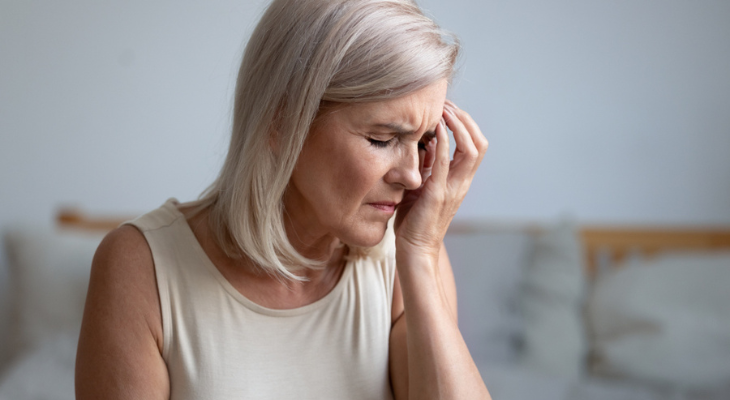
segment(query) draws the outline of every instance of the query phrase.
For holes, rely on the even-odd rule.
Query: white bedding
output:
[[[730,387],[712,392],[684,392],[665,388],[651,387],[641,384],[633,384],[624,380],[616,381],[594,378],[568,379],[555,376],[547,376],[525,368],[485,363],[478,363],[481,374],[494,400],[655,400],[725,400],[730,399]]]
[[[693,400],[727,400],[730,396],[730,389],[714,393],[684,393],[664,391],[643,386],[593,379],[573,380],[542,375],[523,368],[495,364],[481,363],[479,368],[494,400]],[[61,334],[46,340],[39,346],[31,350],[14,362],[0,381],[0,400],[74,400],[74,364],[77,340],[77,335],[70,334]]]
[[[679,391],[666,387],[653,387],[648,383],[634,383],[626,377],[620,381],[587,377],[585,370],[578,379],[565,376],[547,376],[556,372],[553,366],[545,370],[516,366],[519,360],[511,346],[517,334],[526,328],[514,313],[512,305],[521,286],[520,274],[531,241],[510,231],[502,234],[495,231],[482,234],[479,238],[484,244],[474,243],[471,237],[451,236],[447,244],[453,252],[452,260],[459,289],[460,322],[463,333],[494,400],[730,400],[730,382],[724,387],[709,393]],[[74,366],[83,295],[87,277],[79,278],[78,270],[88,272],[92,253],[99,238],[54,238],[53,233],[41,234],[36,231],[20,231],[5,236],[6,243],[15,245],[8,254],[16,254],[15,277],[23,278],[10,285],[15,287],[17,314],[25,318],[19,318],[21,339],[0,344],[22,351],[0,376],[0,400],[74,400]],[[52,288],[62,281],[67,291],[60,292]],[[727,285],[727,279],[719,279],[718,284]],[[696,292],[707,293],[700,284]],[[36,287],[41,284],[49,284],[50,288]],[[554,342],[543,340],[549,346]],[[56,277],[65,271],[66,276]],[[631,303],[629,309],[637,309]],[[693,271],[706,271],[701,268]]]
[[[0,381],[0,400],[74,400],[74,368],[78,335],[73,333],[68,333],[55,336],[45,340],[38,346],[28,351],[16,359],[7,370]]]

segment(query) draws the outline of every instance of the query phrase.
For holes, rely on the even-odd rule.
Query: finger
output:
[[[450,99],[446,99],[445,102],[446,105],[451,107],[455,109],[459,109],[457,105],[451,100]]]
[[[432,169],[436,156],[436,151],[437,139],[436,141],[434,136],[426,145],[426,150],[427,150],[425,162],[424,162],[426,167],[430,169],[431,167]]]
[[[456,115],[463,123],[472,137],[473,142],[479,154],[480,154],[479,160],[480,162],[487,150],[489,145],[488,141],[477,124],[467,112],[460,109],[452,102],[448,101],[448,102],[453,108]]]
[[[418,150],[419,164],[419,170],[423,176],[423,172],[426,166],[425,163],[427,154],[427,150],[424,146],[424,148],[420,148],[420,145]]]
[[[435,158],[436,140],[430,140],[425,146],[426,148],[424,152],[423,158],[421,166],[421,170],[422,186],[425,184],[426,180],[430,177]]]
[[[435,157],[429,181],[445,182],[449,172],[449,143],[446,125],[443,118],[436,127],[436,136],[435,138],[436,142]]]
[[[456,144],[456,149],[454,153],[454,158],[450,170],[450,175],[456,176],[462,178],[472,175],[474,171],[479,155],[471,135],[461,120],[456,116],[455,111],[451,106],[445,104],[444,113],[446,122],[453,133]]]

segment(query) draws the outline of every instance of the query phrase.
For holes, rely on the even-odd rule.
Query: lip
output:
[[[386,202],[378,202],[368,203],[368,205],[374,208],[387,213],[392,214],[395,212],[395,207],[396,209],[398,203],[385,201]]]

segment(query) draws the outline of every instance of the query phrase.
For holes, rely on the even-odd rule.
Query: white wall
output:
[[[554,1],[506,1],[430,0],[421,2],[440,23],[462,37],[465,57],[452,97],[476,117],[492,145],[459,216],[505,219],[547,219],[567,211],[584,220],[596,221],[698,224],[730,222],[730,2],[720,0]],[[0,2],[0,230],[14,221],[30,220],[48,224],[59,205],[77,205],[94,212],[137,213],[156,207],[168,197],[191,200],[214,178],[225,152],[233,81],[245,38],[263,8],[264,1],[135,1],[102,2],[87,0],[68,2],[30,1]]]
[[[3,137],[0,152],[0,178],[2,182],[0,224],[13,220],[49,221],[58,205],[78,205],[90,210],[102,212],[135,213],[155,207],[172,195],[186,200],[195,197],[214,177],[226,148],[231,92],[234,85],[236,67],[247,35],[263,6],[235,1],[180,2],[176,1],[142,1],[104,2],[79,0],[71,2],[28,1],[3,4],[0,13],[0,128]]]
[[[448,2],[429,0],[427,6],[443,25],[457,32],[463,40],[467,56],[453,96],[478,118],[492,145],[471,192],[461,210],[461,216],[511,217],[520,219],[543,218],[569,211],[582,220],[674,224],[730,224],[730,1],[643,0],[629,1],[468,1]]]

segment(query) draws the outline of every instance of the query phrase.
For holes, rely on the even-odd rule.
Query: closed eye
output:
[[[390,139],[386,141],[382,141],[370,138],[368,138],[368,140],[373,146],[381,148],[385,148],[389,146],[393,140],[394,139]],[[419,141],[417,145],[419,150],[426,150],[426,143]]]
[[[390,139],[386,141],[382,141],[371,138],[368,138],[368,140],[371,144],[372,145],[376,147],[383,148],[388,147],[393,140],[394,139]]]

